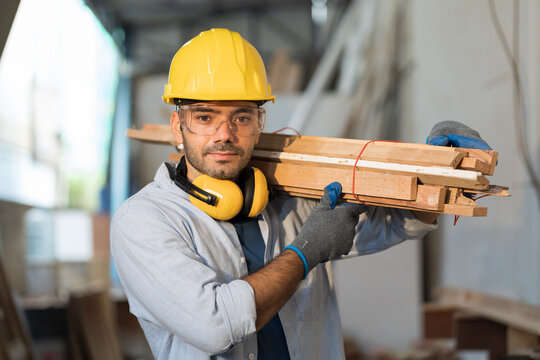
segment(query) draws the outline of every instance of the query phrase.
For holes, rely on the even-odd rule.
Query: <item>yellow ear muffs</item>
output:
[[[216,196],[216,203],[212,205],[198,199],[191,195],[190,196],[190,202],[199,208],[216,220],[228,220],[236,216],[241,210],[243,206],[244,200],[242,192],[237,184],[229,180],[222,180],[213,178],[207,175],[200,175],[191,183],[194,185],[207,192]]]
[[[240,175],[238,181],[238,186],[234,181],[216,179],[204,174],[197,177],[192,183],[185,177],[186,171],[185,157],[183,157],[176,168],[168,167],[170,174],[176,185],[189,194],[190,202],[205,212],[216,220],[229,220],[239,214],[245,217],[254,217],[261,213],[267,205],[269,198],[269,194],[267,182],[263,173],[258,169],[250,167],[243,170]]]
[[[268,187],[266,179],[262,171],[256,168],[251,168],[250,174],[245,182],[243,187],[244,191],[244,204],[242,214],[248,217],[255,217],[263,211],[268,203],[269,195]]]

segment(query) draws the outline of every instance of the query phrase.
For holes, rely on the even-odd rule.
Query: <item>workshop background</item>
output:
[[[434,123],[445,120],[458,120],[477,130],[500,155],[491,183],[509,186],[510,198],[487,197],[477,201],[489,208],[487,217],[465,217],[441,216],[439,229],[424,239],[409,241],[379,254],[335,262],[333,268],[349,359],[440,358],[497,359],[514,354],[540,359],[540,190],[539,186],[540,2],[533,0],[161,0],[5,0],[0,3],[0,276],[0,351],[7,351],[8,359],[152,359],[135,319],[130,316],[109,255],[108,219],[121,202],[152,180],[158,166],[174,149],[130,140],[125,136],[127,128],[140,128],[143,123],[167,124],[173,108],[160,100],[171,59],[181,45],[203,30],[222,26],[240,33],[255,46],[263,57],[276,102],[267,105],[267,133],[289,125],[304,135],[367,139],[388,139],[424,143]]]

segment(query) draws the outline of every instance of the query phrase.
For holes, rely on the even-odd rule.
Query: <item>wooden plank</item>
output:
[[[168,159],[169,161],[176,162],[178,163],[183,155],[183,153],[170,153]]]
[[[0,258],[0,359],[10,359],[31,360],[35,358],[31,345],[31,339],[24,326],[20,314],[23,312],[17,307],[13,297],[12,290],[5,272],[2,260]]]
[[[441,167],[387,163],[365,160],[356,161],[353,159],[337,158],[312,155],[257,150],[253,152],[253,157],[257,159],[272,160],[276,160],[284,163],[287,161],[301,162],[306,164],[313,163],[316,168],[328,167],[328,165],[336,165],[351,168],[350,171],[352,175],[352,168],[356,163],[358,170],[381,172],[403,175],[416,176],[422,183],[476,189],[485,189],[490,185],[485,176],[478,172],[470,171]]]
[[[444,205],[445,188],[440,186],[422,185],[418,185],[416,199],[412,201],[367,196],[363,195],[357,195],[358,199],[367,205],[371,205],[401,208],[415,210],[422,210],[436,212],[442,212]],[[323,190],[317,190],[304,188],[275,185],[271,187],[276,190],[284,192],[292,196],[295,196],[319,199],[323,194]],[[342,198],[347,202],[359,202],[352,194],[345,193]]]
[[[441,288],[436,291],[436,296],[439,302],[443,303],[456,305],[465,310],[523,331],[540,336],[540,306],[530,304],[523,302],[491,295],[471,290],[449,287]]]
[[[454,148],[454,151],[434,151],[433,147],[426,148],[425,146],[412,147],[408,146],[397,146],[386,143],[370,143],[361,155],[361,159],[366,160],[425,166],[444,166],[456,168],[466,154],[464,151],[460,151]]]
[[[477,217],[482,216],[487,216],[487,207],[478,206],[478,205],[474,206],[455,204],[445,204],[444,206],[443,213],[465,216]]]
[[[540,337],[536,334],[532,334],[528,332],[510,327],[508,327],[507,332],[507,347],[509,352],[513,351],[517,351],[525,349],[533,349],[537,348],[540,344]]]
[[[381,197],[405,200],[415,200],[417,193],[417,176],[398,175],[387,173],[378,173],[367,171],[357,171],[355,175],[355,193],[358,194],[377,197]]]
[[[476,202],[472,199],[462,194],[456,198],[456,204],[461,205],[472,206],[476,206]]]
[[[352,193],[353,175],[352,170],[343,168],[331,168],[320,166],[314,166],[295,164],[277,163],[257,160],[253,160],[249,163],[255,167],[259,168],[265,175],[269,184],[273,185],[290,186],[322,190],[327,185],[335,181],[341,182],[343,193]],[[416,176],[411,176],[369,172],[370,171],[357,171],[355,177],[355,193],[368,196],[392,198],[404,200],[414,200],[416,197]]]
[[[159,125],[153,126],[155,124],[144,124],[142,129],[127,129],[126,134],[129,138],[135,139],[152,143],[159,144],[173,145],[174,146],[178,145],[174,138],[172,134],[169,126],[167,126],[167,131],[163,131],[162,126]]]
[[[170,124],[163,124],[147,123],[143,123],[141,129],[147,131],[156,132],[160,132],[162,136],[166,135],[167,133],[172,139],[173,137],[171,130]]]
[[[506,339],[506,326],[488,319],[468,314],[460,314],[458,313],[455,318],[455,331],[456,349],[463,350],[473,349],[471,350],[486,349],[490,360],[498,360],[507,354]]]
[[[257,148],[262,150],[286,152],[328,156],[328,154],[335,154],[336,157],[353,158],[357,157],[360,151],[370,140],[320,137],[297,135],[289,135],[262,133]],[[369,148],[375,148],[379,146],[387,147],[406,148],[419,148],[432,149],[433,151],[452,152],[460,151],[455,148],[447,148],[421,144],[415,144],[381,140],[380,142],[375,141],[366,147],[363,153],[367,153]]]
[[[426,166],[447,166],[455,168],[468,153],[457,148],[442,147],[420,144],[384,141],[379,141],[348,139],[270,134],[263,134],[255,148],[259,150],[294,153],[356,159],[362,150],[361,159],[367,160]]]
[[[507,197],[511,196],[508,192],[509,188],[505,186],[495,185],[491,185],[486,189],[481,190],[467,189],[463,189],[463,192],[466,193],[481,195],[499,196],[503,197]]]
[[[490,170],[490,167],[488,163],[481,161],[478,159],[469,157],[465,157],[459,165],[458,167],[461,169],[467,170],[478,171],[483,173],[484,174],[488,174]]]
[[[87,292],[70,294],[68,310],[72,318],[70,323],[72,327],[69,331],[73,331],[73,338],[78,339],[83,357],[90,360],[122,360],[122,355],[113,313],[112,303],[106,289]]]
[[[446,199],[446,203],[451,204],[455,204],[458,196],[459,194],[460,189],[451,187],[452,188],[448,188]]]
[[[498,152],[491,150],[467,149],[462,149],[467,151],[469,158],[479,159],[478,160],[487,164],[488,170],[484,173],[487,175],[493,175],[498,159]]]
[[[458,307],[432,303],[427,303],[423,305],[423,339],[445,339],[453,338],[454,334],[454,315]]]

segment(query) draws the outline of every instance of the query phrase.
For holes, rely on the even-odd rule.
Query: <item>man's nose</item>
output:
[[[225,120],[223,120],[218,126],[216,129],[216,132],[213,137],[214,141],[230,141],[236,137],[235,133],[233,131],[231,121]]]

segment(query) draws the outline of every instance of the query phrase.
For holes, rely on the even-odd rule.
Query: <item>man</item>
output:
[[[171,128],[176,140],[184,146],[185,156],[179,164],[161,164],[154,181],[124,203],[115,214],[111,225],[112,253],[133,314],[137,316],[156,359],[340,359],[344,357],[340,320],[327,260],[378,252],[408,239],[419,238],[436,227],[434,214],[354,204],[335,206],[342,189],[338,183],[329,184],[320,202],[298,198],[278,196],[270,200],[255,201],[266,189],[247,165],[264,125],[263,103],[273,100],[261,58],[253,46],[236,33],[223,29],[214,29],[202,33],[184,45],[173,59],[163,99],[178,106],[171,116]],[[457,123],[442,123],[430,136],[442,144],[455,134]],[[464,140],[483,141],[465,127]]]

